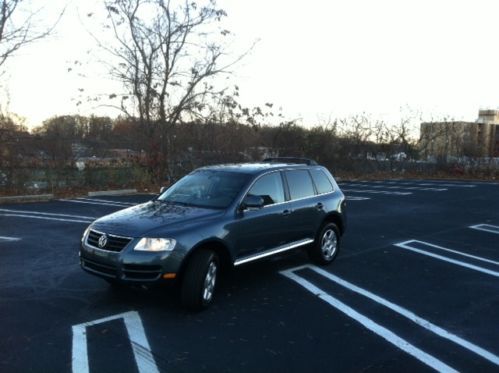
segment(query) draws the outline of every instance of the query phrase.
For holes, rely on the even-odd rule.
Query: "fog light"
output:
[[[166,273],[162,275],[163,279],[174,279],[176,277],[176,273]]]

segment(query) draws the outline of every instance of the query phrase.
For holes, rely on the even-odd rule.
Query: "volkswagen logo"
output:
[[[98,247],[101,248],[105,247],[107,243],[108,238],[106,234],[104,234],[99,238],[98,243]]]

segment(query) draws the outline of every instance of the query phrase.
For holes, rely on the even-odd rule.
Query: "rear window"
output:
[[[311,170],[311,174],[316,187],[319,194],[328,193],[333,191],[333,187],[328,177],[322,170],[317,169],[315,170]]]
[[[286,171],[285,173],[288,184],[291,200],[296,199],[308,197],[314,195],[315,193],[311,177],[307,170],[293,170],[291,171]]]

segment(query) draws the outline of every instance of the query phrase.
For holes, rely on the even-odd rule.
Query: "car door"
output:
[[[258,209],[254,208],[244,209],[240,211],[240,215],[233,225],[231,230],[237,250],[237,257],[242,257],[255,254],[275,248],[288,242],[290,234],[290,228],[288,220],[289,216],[289,212],[285,198],[284,185],[281,173],[278,170],[259,177],[250,188],[247,195],[252,195],[261,196],[264,201],[264,206]]]
[[[287,170],[284,172],[289,194],[289,209],[290,211],[289,222],[291,229],[293,241],[299,241],[305,239],[314,239],[316,232],[325,216],[324,206],[321,201],[321,197],[316,195],[316,191],[310,174],[307,169],[295,169],[293,170]]]

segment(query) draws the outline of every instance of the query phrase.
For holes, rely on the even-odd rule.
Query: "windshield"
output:
[[[161,195],[157,199],[166,202],[176,203],[200,207],[215,208],[219,209],[226,208],[231,204],[249,179],[249,175],[240,173],[208,170],[204,170],[194,172],[182,178]]]

